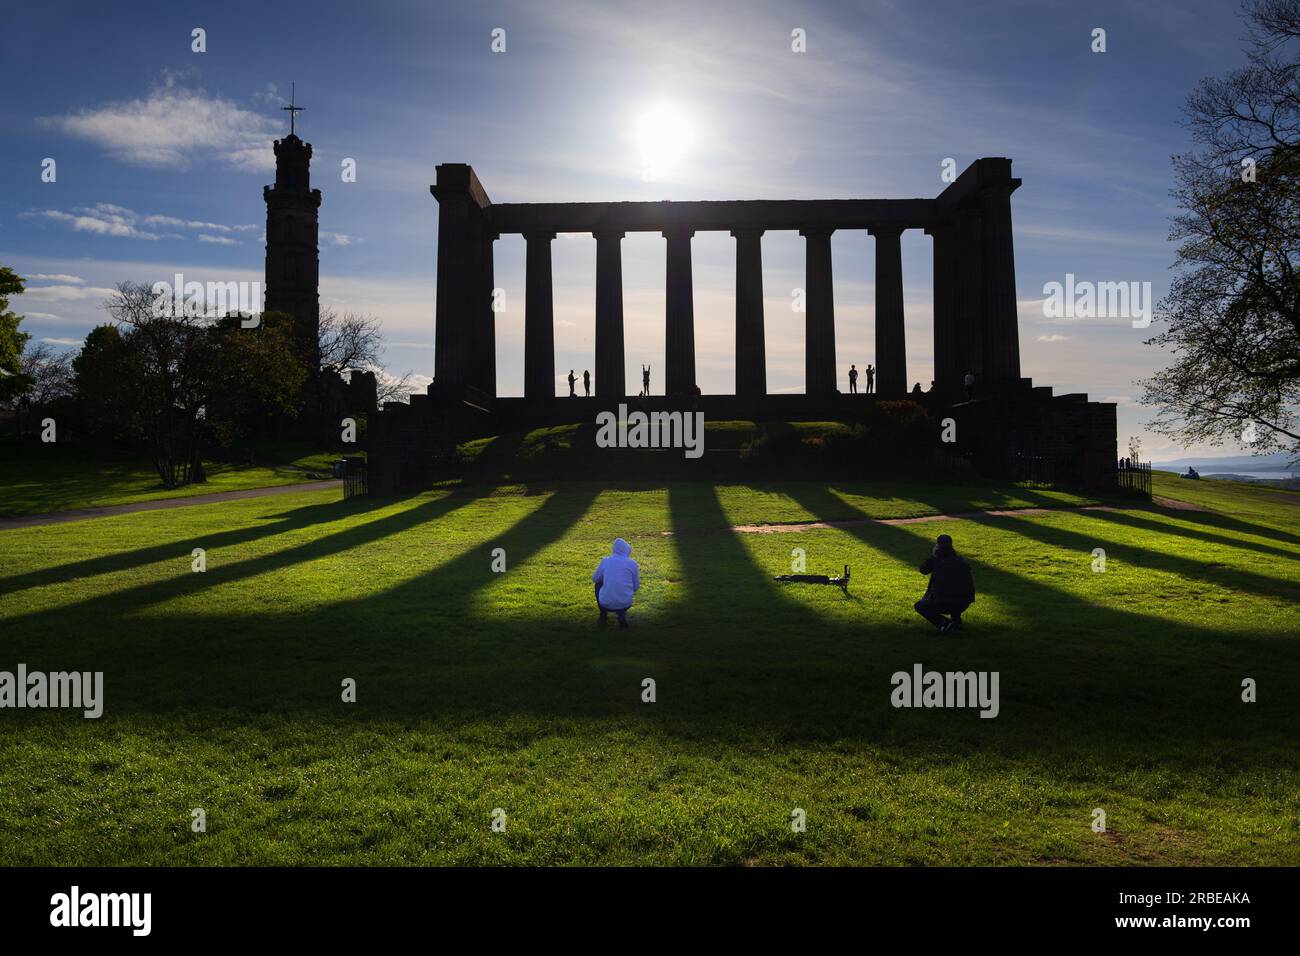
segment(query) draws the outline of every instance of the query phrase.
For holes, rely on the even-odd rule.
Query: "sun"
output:
[[[657,180],[676,172],[695,142],[695,128],[691,117],[687,111],[678,105],[664,100],[648,106],[637,115],[633,130],[642,179],[648,181]]]

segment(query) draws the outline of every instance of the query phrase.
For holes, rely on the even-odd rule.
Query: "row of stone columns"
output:
[[[935,222],[925,230],[933,239],[934,283],[934,380],[942,392],[959,393],[967,372],[986,382],[1017,380],[1020,374],[1010,196],[1021,182],[1011,177],[1009,159],[981,159],[971,166],[936,204]],[[435,379],[446,386],[472,386],[493,396],[496,390],[493,243],[498,237],[487,195],[467,164],[438,166],[438,184],[431,188],[440,205]],[[547,401],[555,395],[554,318],[551,248],[555,229],[523,228],[526,246],[525,347],[525,397]],[[831,226],[809,226],[799,231],[806,241],[806,393],[814,395],[835,394],[840,377],[836,362]],[[878,223],[867,228],[875,240],[877,393],[898,396],[907,391],[900,224]],[[689,395],[696,385],[691,226],[667,226],[662,233],[666,240],[665,391],[670,395]],[[766,395],[761,227],[749,226],[732,229],[736,244],[736,395]],[[616,224],[593,229],[597,245],[595,393],[604,399],[625,396],[621,244],[625,231]]]
[[[801,230],[806,242],[805,328],[806,332],[806,393],[833,394],[837,389],[831,228]],[[668,395],[689,395],[696,384],[691,241],[695,230],[682,226],[662,233],[667,241],[665,303],[665,388]],[[544,399],[555,396],[552,271],[550,245],[554,231],[528,231],[523,234],[526,241],[525,349],[525,398]],[[736,395],[766,395],[765,339],[760,228],[733,230],[736,244]],[[625,390],[621,250],[622,230],[604,229],[594,232],[597,244],[595,381],[597,397],[623,397]],[[902,228],[881,226],[870,230],[877,240],[877,302],[876,347],[879,393],[901,395],[907,390],[900,240]]]

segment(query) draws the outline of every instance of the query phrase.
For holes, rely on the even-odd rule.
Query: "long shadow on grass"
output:
[[[1108,557],[1125,556],[1133,565],[1167,571],[1188,579],[1211,582],[1229,588],[1269,598],[1294,597],[1300,590],[1294,575],[1288,576],[1284,567],[1272,566],[1280,572],[1278,577],[1223,567],[1211,561],[1200,561],[1177,554],[1106,538],[1105,523],[1124,524],[1106,512],[1097,511],[1079,513],[1090,521],[1098,522],[1096,536],[1017,516],[1003,516],[987,519],[1026,537],[1064,550],[1086,555],[1099,546],[1106,549]],[[1172,534],[1167,528],[1161,528],[1160,534]]]
[[[1234,531],[1270,539],[1291,545],[1300,545],[1300,536],[1273,526],[1259,524],[1216,510],[1170,509],[1163,513],[1192,524],[1206,525],[1216,530]]]
[[[1181,523],[1185,518],[1185,512],[1157,512],[1169,521],[1163,521],[1150,517],[1147,511],[1097,511],[1090,514],[1103,520],[1139,530],[1182,537],[1211,544],[1218,544],[1294,561],[1300,561],[1300,548],[1287,549],[1245,539],[1231,534],[1264,536],[1263,529],[1224,515],[1208,514],[1198,527],[1188,527]]]
[[[268,516],[277,520],[232,530],[206,533],[164,544],[99,556],[9,577],[0,577],[0,590],[9,595],[28,588],[121,571],[190,554],[195,547],[211,550],[243,544],[280,534],[363,514],[398,503],[403,498],[376,498],[365,497],[300,507]],[[101,534],[100,526],[88,522],[80,525],[90,537]]]
[[[488,528],[450,560],[384,591],[262,624],[252,617],[168,615],[164,624],[175,636],[138,632],[164,623],[113,620],[112,611],[133,610],[139,599],[90,607],[105,629],[86,636],[86,610],[37,615],[59,666],[101,666],[108,674],[107,717],[154,712],[222,723],[288,719],[307,727],[377,722],[390,734],[431,721],[479,735],[488,720],[494,747],[522,747],[554,733],[576,732],[572,721],[589,717],[612,729],[765,748],[811,739],[849,748],[881,748],[898,760],[1041,752],[1067,774],[1096,749],[1144,760],[1155,740],[1190,765],[1251,765],[1278,753],[1295,718],[1295,703],[1284,700],[1255,712],[1235,703],[1238,664],[1247,658],[1260,673],[1285,673],[1296,665],[1294,647],[1232,636],[1233,660],[1198,660],[1196,669],[1176,682],[1152,667],[1146,644],[1169,639],[1163,620],[1106,607],[974,557],[982,599],[1007,604],[1023,624],[999,629],[979,604],[963,638],[942,638],[909,610],[872,605],[886,590],[872,584],[882,566],[913,568],[928,550],[931,532],[877,524],[812,534],[856,539],[854,593],[872,596],[862,604],[827,604],[843,598],[832,588],[787,589],[775,584],[755,553],[788,554],[788,542],[749,543],[735,535],[712,487],[675,487],[668,494],[683,597],[668,603],[660,617],[625,632],[594,627],[589,585],[581,582],[574,606],[552,574],[572,575],[578,560],[554,548],[590,509],[598,490],[563,488],[507,529]],[[897,710],[890,707],[891,674],[919,662],[940,670],[998,670],[1002,675],[1002,716],[982,721],[973,711]],[[271,566],[340,552],[450,511],[451,504],[434,502],[302,548],[271,558]],[[823,486],[800,485],[795,496],[812,515],[843,514],[844,502]],[[1228,643],[1223,635],[1187,626],[1176,635],[1199,654]],[[491,574],[491,547],[505,547],[510,569],[538,571],[534,577]],[[358,680],[358,704],[341,704],[338,685],[345,676]],[[656,704],[641,703],[641,681],[650,676],[659,685]],[[143,596],[161,601],[183,586],[165,582]],[[241,563],[248,574],[268,569],[254,559]]]
[[[914,661],[936,669],[1000,671],[1003,715],[944,743],[951,750],[1003,745],[998,738],[1024,749],[1102,746],[1138,755],[1159,736],[1167,743],[1186,735],[1186,760],[1234,762],[1256,748],[1281,745],[1297,709],[1290,698],[1267,712],[1247,709],[1238,699],[1241,666],[1276,675],[1295,670],[1296,648],[1260,636],[1224,635],[1185,622],[1173,636],[1166,620],[1099,605],[1028,576],[1014,573],[967,553],[984,603],[993,598],[1010,606],[1019,623],[1008,629],[990,625],[979,600],[967,618],[968,628],[958,636],[941,636],[917,615],[901,644],[888,629],[879,634],[883,659],[891,663],[884,671],[908,670]],[[905,565],[915,567],[929,551],[934,531],[875,523],[843,529],[863,544]],[[798,501],[815,514],[839,513],[844,503],[828,489],[807,487],[797,490]],[[1154,665],[1150,644],[1157,641],[1167,650],[1176,636],[1178,656],[1196,658],[1171,679]],[[944,733],[942,719],[915,720],[923,711],[897,712],[896,726],[934,724],[938,734]],[[1233,654],[1233,661],[1205,658],[1216,647]],[[1079,549],[1078,537],[1067,535],[1057,546]],[[1232,741],[1216,753],[1206,744],[1215,740]],[[1018,518],[1026,533],[1036,537],[1034,523]],[[1000,518],[985,521],[989,528],[1005,528]],[[926,744],[911,735],[908,746],[925,748]],[[925,581],[917,574],[917,597]]]
[[[64,604],[52,609],[14,617],[7,622],[14,630],[27,636],[59,631],[73,622],[79,625],[86,621],[101,623],[155,604],[293,565],[352,550],[445,516],[476,499],[447,495],[287,548],[229,564],[212,561],[204,574],[187,572],[141,585],[116,590],[81,601]],[[165,550],[178,559],[188,559],[187,552],[168,546]],[[380,499],[375,506],[381,507],[393,504],[393,499]],[[352,512],[341,511],[335,517],[345,517]]]

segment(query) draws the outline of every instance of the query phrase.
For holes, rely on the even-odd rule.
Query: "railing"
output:
[[[1116,468],[1117,484],[1120,490],[1133,492],[1149,499],[1152,495],[1152,482],[1151,463],[1127,458],[1119,461]]]
[[[1035,485],[1055,485],[1057,478],[1056,460],[1048,456],[1027,454],[1013,455],[1011,462],[1012,476],[1014,481],[1023,482]]]
[[[368,472],[366,459],[358,457],[351,457],[343,460],[345,465],[343,475],[345,500],[368,494]]]

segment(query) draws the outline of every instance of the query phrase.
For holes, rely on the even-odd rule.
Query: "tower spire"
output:
[[[296,113],[304,110],[306,108],[296,107],[296,82],[291,84],[291,103],[289,106],[281,107],[281,109],[290,112],[291,122],[291,131],[290,135],[296,135]]]

